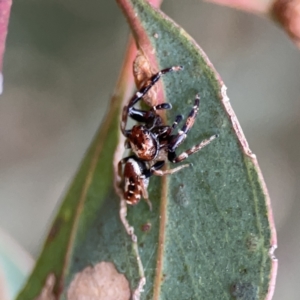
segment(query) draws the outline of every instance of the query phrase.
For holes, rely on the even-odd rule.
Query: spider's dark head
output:
[[[157,137],[148,129],[145,126],[141,125],[135,125],[132,129],[130,136],[128,137],[132,150],[136,155],[136,156],[142,160],[146,161],[150,161],[154,159],[157,155],[159,150]]]

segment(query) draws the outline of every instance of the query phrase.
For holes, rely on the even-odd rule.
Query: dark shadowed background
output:
[[[31,0],[15,0],[12,9],[7,46],[4,62],[4,92],[0,99],[0,226],[12,236],[34,257],[38,255],[45,236],[61,200],[83,156],[105,113],[117,79],[124,52],[129,31],[125,20],[115,2],[110,0],[54,0],[46,2]],[[300,242],[300,183],[300,53],[283,31],[266,19],[195,0],[165,0],[162,9],[191,35],[205,51],[228,87],[228,95],[252,150],[257,156],[271,196],[278,234],[279,247],[275,254],[279,260],[279,270],[274,300],[299,300],[298,290],[300,266],[299,256]]]

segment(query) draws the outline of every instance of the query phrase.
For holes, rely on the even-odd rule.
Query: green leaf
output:
[[[177,152],[183,151],[216,133],[221,136],[205,148],[186,160],[194,165],[165,178],[151,177],[148,193],[154,208],[151,212],[144,201],[134,207],[129,207],[128,216],[129,223],[134,226],[138,239],[138,246],[147,281],[140,299],[271,299],[276,275],[276,260],[271,257],[276,244],[276,236],[268,194],[255,157],[251,152],[226,96],[224,85],[203,52],[186,32],[167,17],[142,0],[117,0],[127,18],[139,47],[154,67],[163,68],[175,65],[184,65],[184,71],[164,75],[163,80],[165,97],[172,103],[173,108],[167,115],[167,122],[171,124],[177,114],[189,115],[196,93],[201,96],[200,113],[186,140]],[[122,142],[119,136],[119,124],[122,99],[129,90],[122,86],[120,95],[116,95],[105,122],[85,158],[58,214],[32,276],[18,298],[23,300],[36,298],[50,273],[54,274],[56,283],[53,293],[66,300],[69,286],[76,274],[89,266],[94,266],[102,262],[112,262],[119,273],[125,274],[133,291],[138,286],[141,271],[138,267],[135,245],[126,233],[119,217],[119,199],[114,190],[113,160],[121,158],[122,152],[115,150]]]

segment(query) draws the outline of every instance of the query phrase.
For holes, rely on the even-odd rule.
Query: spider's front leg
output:
[[[149,84],[142,88],[137,92],[133,96],[129,102],[128,106],[124,106],[122,114],[121,129],[122,133],[126,136],[126,127],[128,115],[136,121],[146,123],[153,122],[158,115],[154,111],[164,109],[169,109],[173,106],[167,103],[163,103],[153,107],[150,111],[145,111],[134,108],[134,105],[143,98],[143,97],[154,85],[161,77],[163,75],[169,72],[181,70],[184,68],[180,66],[172,66],[174,67],[164,69],[157,73],[152,76]]]
[[[153,127],[158,124],[162,123],[161,118],[156,112],[158,110],[167,110],[172,109],[172,105],[169,103],[163,103],[152,107],[152,109],[148,111],[142,110],[137,109],[133,107],[128,112],[128,108],[126,105],[123,109],[122,113],[121,130],[124,136],[128,136],[129,133],[130,135],[130,130],[125,129],[127,124],[128,116],[129,116],[134,120],[141,123],[149,124],[150,127]]]

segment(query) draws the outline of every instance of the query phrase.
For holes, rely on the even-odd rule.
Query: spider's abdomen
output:
[[[137,156],[140,159],[146,161],[150,161],[154,159],[157,155],[158,151],[158,142],[156,138],[151,131],[144,127],[146,126],[137,125],[132,128],[131,136],[129,138],[130,143],[132,150]]]
[[[124,169],[124,197],[127,203],[131,205],[135,205],[140,202],[142,191],[142,183],[147,189],[148,183],[148,179],[147,179],[142,175],[143,169],[144,167],[145,169],[145,164],[134,159],[129,159],[126,163]]]

